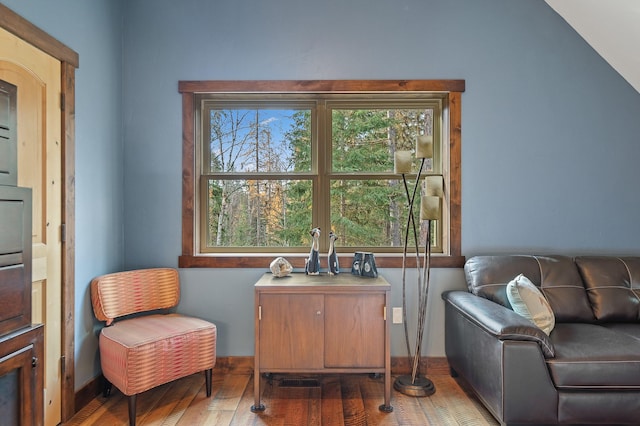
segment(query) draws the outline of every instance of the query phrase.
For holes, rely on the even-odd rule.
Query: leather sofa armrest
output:
[[[457,310],[469,320],[490,334],[501,340],[533,341],[539,344],[545,358],[552,358],[556,355],[554,347],[548,336],[539,328],[527,319],[507,308],[494,302],[464,291],[447,291],[442,294],[442,298]]]

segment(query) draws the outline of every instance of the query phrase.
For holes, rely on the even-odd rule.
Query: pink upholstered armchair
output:
[[[91,283],[91,301],[96,318],[108,325],[102,329],[99,338],[100,361],[105,381],[104,395],[109,396],[112,384],[128,397],[130,426],[134,426],[136,421],[136,399],[137,395],[159,385],[199,372],[205,372],[206,395],[211,396],[212,370],[216,361],[216,325],[200,319],[167,312],[179,303],[180,291],[178,271],[170,268],[156,268],[113,273],[94,278]]]

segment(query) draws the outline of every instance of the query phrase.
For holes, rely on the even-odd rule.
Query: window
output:
[[[354,251],[374,251],[379,267],[401,267],[403,234],[407,216],[407,199],[401,176],[394,173],[394,151],[413,149],[417,135],[432,135],[434,143],[434,157],[426,162],[421,176],[442,176],[445,189],[442,220],[432,221],[432,266],[461,267],[464,261],[460,254],[460,101],[465,82],[456,80],[418,81],[241,81],[179,82],[183,100],[183,241],[180,267],[266,267],[275,256],[283,255],[296,267],[302,267],[309,250],[311,227],[321,227],[322,233],[320,252],[327,253],[329,229],[338,235],[338,251],[343,267],[349,264]],[[416,159],[412,172],[407,177],[410,187],[414,185],[419,163]]]

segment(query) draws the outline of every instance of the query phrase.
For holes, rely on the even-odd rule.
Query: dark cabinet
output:
[[[43,414],[43,375],[41,362],[43,358],[43,326],[39,325],[21,329],[13,333],[0,337],[0,424],[25,426],[42,424]]]
[[[31,226],[32,228],[31,189],[7,185],[0,185],[0,424],[27,426],[42,424],[44,407],[43,394],[43,364],[44,338],[43,325],[32,325],[31,305],[32,255]],[[4,142],[2,136],[3,125],[0,121],[0,144]],[[0,153],[5,152],[6,145],[0,145]],[[5,112],[0,107],[0,116]],[[0,175],[5,174],[0,166]]]

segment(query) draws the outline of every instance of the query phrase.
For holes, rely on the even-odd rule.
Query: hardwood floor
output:
[[[455,425],[474,426],[498,424],[485,408],[472,396],[468,394],[458,381],[445,374],[428,375],[436,387],[436,393],[429,397],[408,397],[392,389],[391,403],[394,409],[392,413],[383,413],[377,408],[383,401],[383,380],[365,375],[326,375],[306,376],[274,375],[271,384],[264,378],[262,401],[266,406],[266,410],[259,414],[251,413],[250,408],[253,403],[253,378],[250,372],[215,368],[214,373],[212,397],[206,398],[204,386],[204,374],[196,374],[153,389],[138,396],[137,426],[154,425],[237,425],[241,426],[258,425],[342,425],[346,426],[383,425]],[[127,398],[114,388],[111,397],[98,396],[74,416],[65,426],[88,425],[128,425]],[[292,383],[311,387],[294,386],[281,380],[292,378],[316,379],[318,384],[302,383]]]

